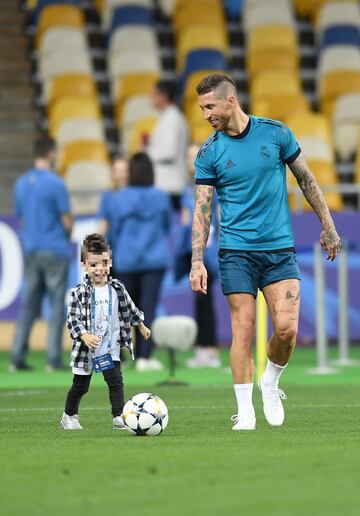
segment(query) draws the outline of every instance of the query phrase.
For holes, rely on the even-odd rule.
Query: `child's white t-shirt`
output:
[[[110,330],[109,305],[109,286],[107,284],[101,287],[95,287],[95,333],[100,339],[99,347],[95,350],[95,356],[99,356],[108,353],[109,334]],[[111,327],[112,333],[110,346],[112,359],[118,361],[120,360],[120,347],[117,341],[119,336],[120,328],[118,313],[118,298],[115,290],[112,286],[112,316]],[[84,375],[90,375],[93,371],[85,371],[84,369],[76,367],[72,367],[73,374]]]

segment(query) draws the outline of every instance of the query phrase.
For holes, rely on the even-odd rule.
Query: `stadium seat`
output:
[[[360,70],[354,71],[348,70],[339,70],[339,71],[326,74],[320,82],[319,89],[319,99],[322,112],[330,116],[331,116],[336,99],[342,94],[360,92]]]
[[[149,96],[145,95],[138,95],[131,98],[125,103],[121,119],[117,119],[117,123],[122,132],[122,140],[126,149],[129,149],[130,145],[132,131],[136,123],[141,119],[158,117],[158,113],[153,106]]]
[[[236,21],[239,21],[243,11],[246,0],[225,0],[224,4],[225,10],[226,10],[228,19]]]
[[[294,133],[296,138],[305,137],[320,138],[327,142],[331,146],[332,139],[331,134],[330,125],[327,117],[321,113],[307,112],[292,117],[288,119],[287,124]]]
[[[102,28],[104,33],[108,32],[111,25],[112,20],[115,10],[119,8],[130,7],[138,7],[147,9],[152,10],[154,6],[152,0],[103,0],[102,5],[98,4],[98,11],[101,17],[102,21]]]
[[[87,42],[85,32],[77,28],[69,27],[55,27],[45,31],[40,42],[38,50],[42,57],[44,56],[58,52],[61,47],[61,53],[68,52],[87,52]]]
[[[193,125],[190,126],[191,140],[194,142],[201,144],[208,138],[213,131],[212,127],[206,122],[204,121],[204,122],[199,124]]]
[[[113,91],[113,96],[116,106],[116,117],[118,120],[122,118],[122,114],[124,105],[131,97],[139,95],[150,95],[156,82],[160,78],[158,74],[149,73],[134,73],[136,74],[125,75],[120,80],[115,83],[115,88]]]
[[[62,26],[65,27],[72,27],[80,29],[84,29],[85,23],[83,12],[77,7],[73,5],[50,5],[42,10],[40,15],[37,30],[35,44],[37,49],[40,45],[41,40],[44,33],[51,28]]]
[[[328,162],[334,163],[334,158],[332,148],[329,142],[319,137],[307,136],[301,136],[296,138],[298,142],[307,159],[312,160]]]
[[[177,69],[179,73],[183,70],[187,54],[195,50],[206,49],[215,49],[221,52],[224,56],[228,56],[228,36],[223,27],[203,25],[191,25],[183,30],[180,35],[177,46]]]
[[[302,92],[300,80],[295,74],[283,71],[265,71],[258,74],[251,82],[251,112],[259,116],[273,118],[285,121],[293,115],[309,110],[309,103]]]
[[[40,14],[43,9],[51,5],[73,5],[78,7],[82,7],[82,0],[31,0],[31,2],[28,2],[28,7],[31,11],[31,22],[33,25],[37,25]]]
[[[176,11],[173,17],[173,25],[176,36],[178,38],[182,31],[191,25],[217,25],[221,26],[225,29],[226,26],[224,12],[221,4],[219,3],[217,7],[205,10],[201,4],[195,2],[188,5],[179,11]]]
[[[60,148],[67,144],[73,142],[80,140],[93,141],[104,141],[105,139],[103,127],[101,121],[92,119],[80,118],[70,118],[60,124],[57,135],[57,143]]]
[[[73,164],[69,166],[64,177],[65,182],[70,192],[73,215],[94,214],[98,213],[101,197],[103,192],[111,187],[111,172],[110,167],[107,163],[88,161],[84,160]]]
[[[135,49],[130,49],[126,52],[120,54],[111,55],[108,62],[108,69],[110,77],[112,80],[128,75],[138,73],[147,73],[156,75],[160,75],[161,71],[161,61],[159,53],[157,51],[148,53],[141,49]]]
[[[318,69],[317,93],[322,112],[331,115],[333,105],[337,97],[342,94],[360,91],[360,49],[354,46],[346,45],[337,45],[325,48],[320,55]]]
[[[129,138],[128,136],[129,143],[128,154],[131,156],[140,151],[144,149],[144,144],[148,141],[155,127],[158,120],[158,117],[153,116],[151,117],[142,118],[135,122],[133,126],[129,132]]]
[[[60,125],[66,120],[73,118],[83,118],[88,119],[101,120],[101,112],[97,100],[92,98],[73,96],[71,97],[65,97],[58,100],[51,108],[49,112],[49,126],[51,135],[56,138]]]
[[[119,28],[113,34],[109,44],[108,55],[116,54],[119,53],[134,49],[154,51],[158,50],[158,43],[156,34],[153,28],[145,25],[132,25]]]
[[[246,56],[247,68],[252,76],[257,73],[267,69],[275,70],[278,69],[297,70],[299,62],[298,49],[295,30],[291,27],[278,25],[266,25],[255,28],[248,35],[248,43]]]
[[[92,77],[88,75],[75,73],[73,74],[68,74],[56,76],[44,83],[44,94],[47,105],[51,105],[52,104],[61,98],[72,96],[97,97],[97,87]]]
[[[83,51],[77,52],[66,52],[59,51],[59,52],[41,57],[39,58],[38,63],[39,76],[42,81],[48,81],[56,76],[68,74],[81,74],[91,76],[92,74],[92,65],[90,61],[90,57],[88,53]]]
[[[60,174],[64,174],[69,166],[77,162],[86,161],[93,161],[107,164],[109,161],[108,151],[106,145],[102,142],[90,140],[89,141],[85,140],[83,141],[79,140],[67,144],[60,150],[58,159],[57,168]],[[91,184],[92,177],[90,182]]]
[[[294,19],[291,7],[287,0],[270,0],[267,2],[257,2],[246,4],[244,11],[243,22],[245,31],[247,34],[258,27],[266,25],[279,25],[286,26],[291,28],[294,27]]]
[[[318,14],[316,22],[316,30],[318,42],[322,39],[324,31],[333,26],[355,26],[360,27],[360,8],[357,2],[345,1],[334,1],[323,4],[318,11]]]
[[[340,96],[336,100],[333,112],[333,131],[334,135],[335,149],[341,160],[348,160],[352,159],[356,151],[360,133],[360,92],[358,93],[351,93]]]
[[[360,46],[360,26],[348,25],[337,25],[327,28],[323,33],[320,42],[320,51],[327,47],[334,45],[352,45],[359,48]]]
[[[141,6],[133,5],[125,5],[127,6],[119,7],[112,11],[111,22],[107,34],[107,41],[110,42],[113,33],[121,27],[132,25],[143,25],[153,27],[155,23],[152,10]]]
[[[200,49],[189,52],[186,56],[185,64],[180,78],[179,79],[179,88],[182,93],[189,76],[195,72],[212,69],[213,70],[220,70],[222,73],[228,69],[227,62],[222,52],[216,49]],[[202,72],[204,77],[205,74]]]

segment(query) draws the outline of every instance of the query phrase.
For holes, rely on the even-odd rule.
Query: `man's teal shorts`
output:
[[[295,249],[288,249],[276,251],[240,251],[220,250],[219,255],[220,279],[221,284],[224,295],[235,293],[247,293],[252,294],[256,299],[258,290],[262,290],[266,286],[272,283],[288,279],[300,279],[300,273],[296,255]]]

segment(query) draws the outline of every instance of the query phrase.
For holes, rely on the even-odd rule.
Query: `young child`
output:
[[[85,278],[83,282],[72,289],[68,308],[67,325],[73,341],[71,356],[71,363],[73,375],[73,383],[68,393],[64,412],[60,424],[63,429],[74,430],[83,429],[79,422],[78,412],[81,399],[88,391],[93,371],[101,371],[108,386],[113,418],[113,429],[124,429],[124,424],[121,416],[124,404],[124,391],[120,363],[120,347],[127,346],[133,357],[133,348],[131,338],[131,326],[138,326],[139,330],[146,340],[150,337],[151,331],[143,323],[144,315],[134,304],[123,284],[109,276],[112,263],[111,250],[105,238],[99,234],[91,234],[85,238],[81,251],[81,261],[85,274]]]

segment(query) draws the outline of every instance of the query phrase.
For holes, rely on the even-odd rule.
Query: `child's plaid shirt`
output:
[[[90,350],[81,339],[82,335],[90,332],[91,324],[91,295],[93,287],[89,278],[86,278],[83,282],[72,289],[67,314],[67,326],[73,340],[70,365],[88,371],[91,365],[91,359]],[[134,359],[133,349],[133,345],[131,337],[131,326],[138,326],[144,319],[144,314],[135,305],[128,293],[125,287],[120,281],[110,278],[109,282],[116,291],[118,298],[120,330],[118,340],[120,347],[128,347]]]

